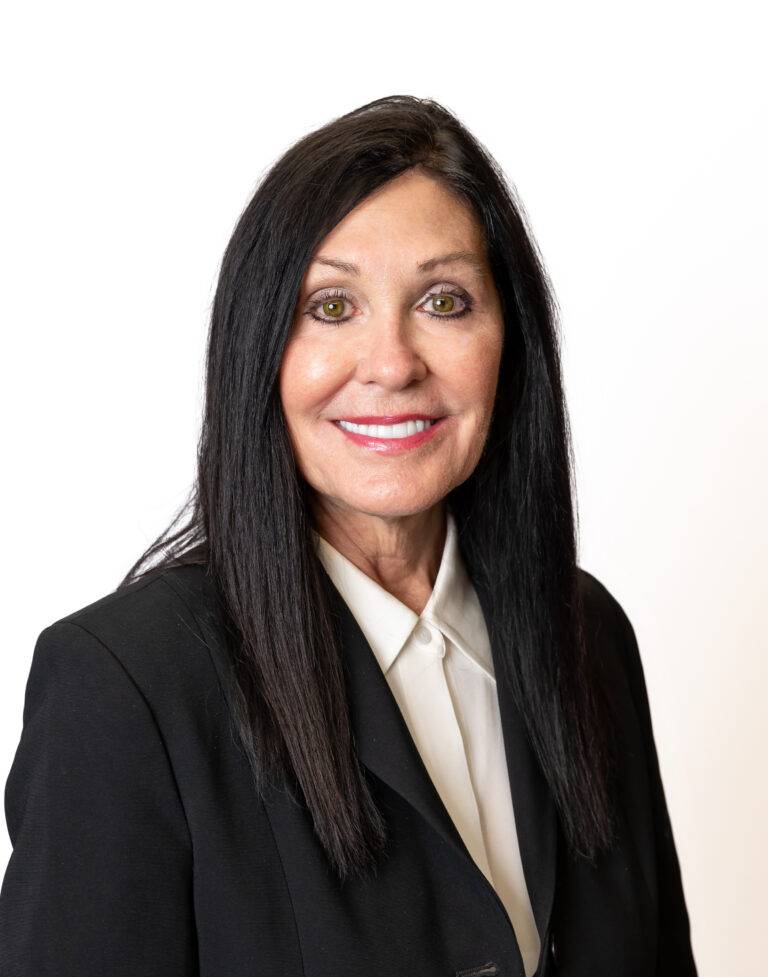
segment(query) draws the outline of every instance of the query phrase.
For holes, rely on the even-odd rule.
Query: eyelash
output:
[[[428,294],[421,304],[425,304],[429,300],[446,294],[458,298],[464,303],[464,307],[459,311],[454,313],[440,313],[424,311],[426,315],[436,319],[449,319],[453,320],[461,318],[472,310],[472,301],[469,295],[463,290],[455,286],[447,286]],[[328,289],[323,292],[310,303],[305,313],[324,325],[337,326],[349,320],[352,316],[348,315],[337,319],[318,316],[316,312],[325,302],[335,299],[341,299],[350,304],[347,293],[342,289]]]

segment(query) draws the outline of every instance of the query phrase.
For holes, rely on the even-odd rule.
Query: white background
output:
[[[303,133],[373,98],[398,92],[433,97],[455,111],[494,154],[519,189],[559,295],[563,321],[565,374],[578,462],[582,565],[600,578],[623,605],[635,626],[645,664],[660,757],[683,872],[699,974],[756,973],[764,955],[768,845],[766,839],[768,598],[766,325],[768,248],[765,39],[754,3],[511,3],[495,9],[487,2],[420,7],[412,3],[265,4],[137,2],[121,5],[72,1],[17,4],[0,31],[3,144],[0,235],[2,333],[2,592],[5,644],[0,651],[0,775],[9,769],[20,731],[24,685],[36,636],[47,624],[110,591],[182,503],[193,475],[205,333],[218,262],[239,213],[266,167]],[[3,835],[0,862],[11,849]]]

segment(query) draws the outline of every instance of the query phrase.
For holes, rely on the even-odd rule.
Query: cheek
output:
[[[279,377],[280,394],[284,414],[290,427],[303,416],[318,412],[338,387],[340,380],[339,358],[331,355],[329,350],[318,344],[293,340],[288,343],[284,354]]]
[[[473,408],[478,417],[486,423],[489,419],[495,397],[501,358],[502,336],[494,332],[482,340],[468,345],[462,356],[456,360],[453,370],[462,398],[467,406]]]

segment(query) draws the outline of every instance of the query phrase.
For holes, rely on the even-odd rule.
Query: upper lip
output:
[[[385,415],[377,416],[373,415],[361,416],[343,417],[336,419],[356,424],[371,425],[386,425],[402,423],[409,421],[433,421],[438,419],[437,417],[419,413],[410,413],[398,415]]]

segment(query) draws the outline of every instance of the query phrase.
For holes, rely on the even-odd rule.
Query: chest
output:
[[[476,866],[401,796],[379,782],[374,791],[389,826],[388,854],[374,877],[341,883],[329,868],[304,809],[286,793],[273,792],[264,805],[250,803],[243,784],[241,818],[233,820],[232,811],[215,816],[216,823],[230,823],[229,837],[210,831],[195,839],[196,860],[194,893],[201,977],[253,977],[269,972],[308,977],[416,977],[523,976],[523,965],[513,928],[499,898]],[[541,977],[568,974],[572,977],[648,977],[655,972],[654,902],[628,854],[619,852],[597,869],[560,857],[551,914],[542,940]],[[212,804],[223,806],[224,798],[211,795]]]

